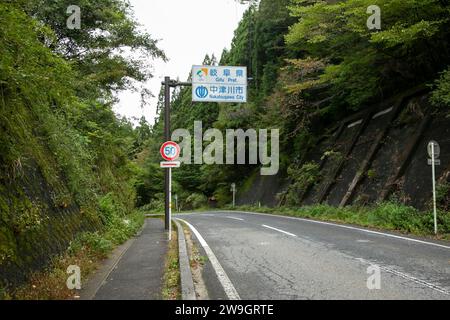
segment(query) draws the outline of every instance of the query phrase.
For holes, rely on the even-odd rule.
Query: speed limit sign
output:
[[[161,147],[160,152],[163,159],[167,161],[174,161],[179,158],[180,154],[180,147],[177,143],[170,141],[164,143]]]

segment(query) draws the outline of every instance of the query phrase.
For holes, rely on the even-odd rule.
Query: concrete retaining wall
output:
[[[431,113],[427,94],[424,89],[415,89],[376,105],[346,119],[337,124],[331,136],[322,139],[319,144],[308,152],[305,162],[316,162],[321,167],[321,178],[300,192],[299,197],[304,205],[319,203],[326,203],[336,206],[373,203],[377,201],[384,201],[394,197],[404,203],[420,209],[428,209],[431,196],[431,169],[427,162],[427,145],[430,140],[439,141],[441,148],[441,166],[437,167],[437,176],[446,181],[450,171],[450,118],[444,113]],[[238,204],[254,204],[259,202],[271,206],[279,204],[276,194],[282,192],[290,177],[281,182],[279,177],[255,179],[250,190],[238,196]],[[323,158],[324,152],[331,152],[334,156]]]

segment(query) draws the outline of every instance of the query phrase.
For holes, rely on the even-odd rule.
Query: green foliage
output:
[[[286,204],[289,206],[296,206],[300,205],[301,195],[306,192],[307,188],[313,185],[319,181],[320,175],[320,170],[319,165],[313,162],[312,162],[302,165],[304,166],[299,167],[295,165],[289,167],[287,171],[288,173],[288,177],[292,180],[287,191],[286,200]]]
[[[115,198],[114,193],[109,193],[99,199],[99,205],[100,215],[104,225],[108,226],[114,223],[116,218],[124,217],[125,211],[120,205]]]
[[[401,1],[397,0],[382,1],[362,0],[352,0],[330,4],[323,1],[308,1],[298,0],[291,8],[292,14],[300,20],[291,27],[285,39],[290,47],[316,59],[328,59],[329,65],[321,77],[321,83],[329,84],[329,96],[333,96],[332,107],[343,108],[347,104],[353,109],[359,108],[383,94],[392,94],[392,83],[398,89],[431,80],[448,58],[449,47],[447,40],[449,36],[449,7],[442,2],[435,0],[418,1],[414,0]],[[382,30],[378,32],[370,32],[366,26],[366,9],[371,5],[377,5],[381,8]]]
[[[82,25],[80,30],[71,30],[66,27],[67,13],[67,8],[74,3],[68,0],[53,0],[49,1],[35,0],[21,0],[18,4],[28,14],[52,29],[56,36],[46,43],[51,49],[61,54],[74,63],[84,76],[79,84],[85,88],[93,91],[83,93],[87,95],[99,94],[103,90],[118,90],[133,86],[133,81],[146,81],[152,76],[150,65],[152,58],[165,58],[164,54],[157,46],[157,41],[151,38],[149,34],[144,32],[133,16],[132,8],[128,0],[83,0],[76,3],[80,8],[82,16]],[[129,49],[134,53],[124,58],[123,52]]]
[[[359,225],[367,227],[372,227],[392,230],[419,235],[434,235],[433,216],[431,212],[421,212],[414,208],[394,202],[386,202],[370,207],[363,207],[353,206],[338,208],[323,204],[301,207],[291,207],[269,208],[265,207],[259,208],[248,206],[239,207],[238,210],[251,210],[259,212],[278,214],[328,221],[340,222]],[[439,227],[439,231],[444,238],[450,236],[450,214],[447,212],[439,212],[438,219]]]
[[[158,213],[163,213],[165,210],[165,203],[164,194],[160,193],[155,196],[150,202],[144,205],[139,208],[142,212],[160,214]]]
[[[38,203],[33,203],[25,201],[18,209],[13,217],[11,222],[12,228],[15,234],[18,234],[30,231],[35,231],[41,229],[47,218],[49,217],[42,213],[43,209]]]
[[[70,252],[77,252],[81,247],[85,246],[99,255],[104,257],[112,250],[113,246],[112,242],[106,239],[99,233],[95,232],[96,233],[87,233],[83,234],[78,238],[76,243],[73,243],[69,249]]]
[[[450,184],[449,182],[445,182],[443,183],[438,183],[436,187],[436,200],[439,208],[444,211],[450,212]]]
[[[0,3],[0,121],[0,277],[5,269],[13,267],[19,278],[28,273],[30,265],[44,264],[45,253],[63,247],[82,230],[108,230],[98,242],[95,234],[85,241],[105,252],[112,245],[126,240],[136,228],[138,219],[129,217],[136,203],[136,186],[140,168],[131,161],[143,150],[150,131],[149,126],[142,118],[136,130],[128,120],[117,118],[112,109],[116,91],[133,86],[133,82],[147,80],[151,76],[149,64],[153,58],[164,58],[164,54],[156,47],[156,42],[146,33],[142,32],[134,19],[128,2],[122,0],[82,1],[78,4],[83,10],[82,30],[69,30],[65,24],[67,18],[66,11],[71,2],[62,0],[43,1],[39,0],[19,0]],[[122,54],[132,48],[137,56]]]
[[[417,233],[428,227],[423,218],[423,215],[417,210],[411,207],[404,206],[394,203],[384,203],[367,214],[367,222],[373,225],[379,225],[389,229],[400,230],[413,233]],[[426,230],[431,232],[431,229]]]
[[[446,71],[442,72],[440,78],[435,81],[435,88],[432,94],[431,100],[434,105],[438,107],[441,106],[449,107],[450,105],[450,69],[449,67]]]
[[[330,161],[332,161],[337,162],[342,160],[343,158],[343,156],[341,152],[336,151],[332,150],[328,150],[327,152],[326,150],[321,158],[321,160],[327,159]]]
[[[109,223],[104,230],[100,231],[83,233],[71,242],[67,252],[73,256],[77,255],[83,248],[86,248],[95,255],[103,258],[116,246],[121,244],[137,233],[142,226],[145,218],[142,212],[136,211],[124,217],[118,216],[116,214],[112,215]]]
[[[156,199],[158,194],[162,192],[163,188],[164,176],[164,171],[160,168],[158,164],[149,162],[148,159],[145,164],[141,168],[135,184],[137,195],[137,204],[139,207],[150,203]]]
[[[207,204],[207,198],[205,195],[196,193],[193,193],[186,198],[185,203],[185,209],[191,210],[194,209],[199,209],[206,206]]]
[[[369,179],[373,179],[377,177],[377,172],[373,169],[369,169],[367,172],[367,176]]]

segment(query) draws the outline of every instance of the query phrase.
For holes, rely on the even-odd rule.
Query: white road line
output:
[[[377,263],[373,263],[364,259],[360,258],[355,259],[365,264],[378,266],[380,269],[384,271],[398,276],[405,279],[421,285],[433,290],[434,290],[447,295],[450,295],[450,292],[446,289],[434,284],[428,282],[410,275],[396,270],[389,267],[384,266]]]
[[[196,228],[186,221],[182,219],[177,218],[176,220],[182,221],[184,223],[191,229],[204,249],[208,257],[208,258],[212,265],[223,288],[229,300],[241,300],[239,295],[225,271],[221,265],[213,252],[207,243],[201,235]]]
[[[344,225],[337,224],[333,223],[320,221],[301,218],[278,215],[272,214],[268,214],[252,212],[241,211],[225,211],[227,212],[232,212],[236,213],[236,212],[255,215],[258,215],[274,217],[278,217],[286,219],[298,220],[313,223],[338,227],[362,232],[394,238],[412,242],[438,247],[446,249],[450,249],[450,246],[442,245],[437,243],[429,242],[411,238],[380,232]]]
[[[262,225],[263,227],[277,231],[282,233],[293,237],[297,237],[296,235],[282,230],[269,226],[265,225]]]
[[[225,217],[227,218],[240,221],[244,221],[244,219],[234,217],[228,216]]]

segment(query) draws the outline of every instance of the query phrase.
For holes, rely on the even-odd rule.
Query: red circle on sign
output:
[[[169,141],[167,142],[166,142],[161,146],[160,151],[162,158],[166,160],[167,161],[173,161],[175,160],[179,157],[180,153],[180,148],[178,144],[174,142],[170,141]]]

